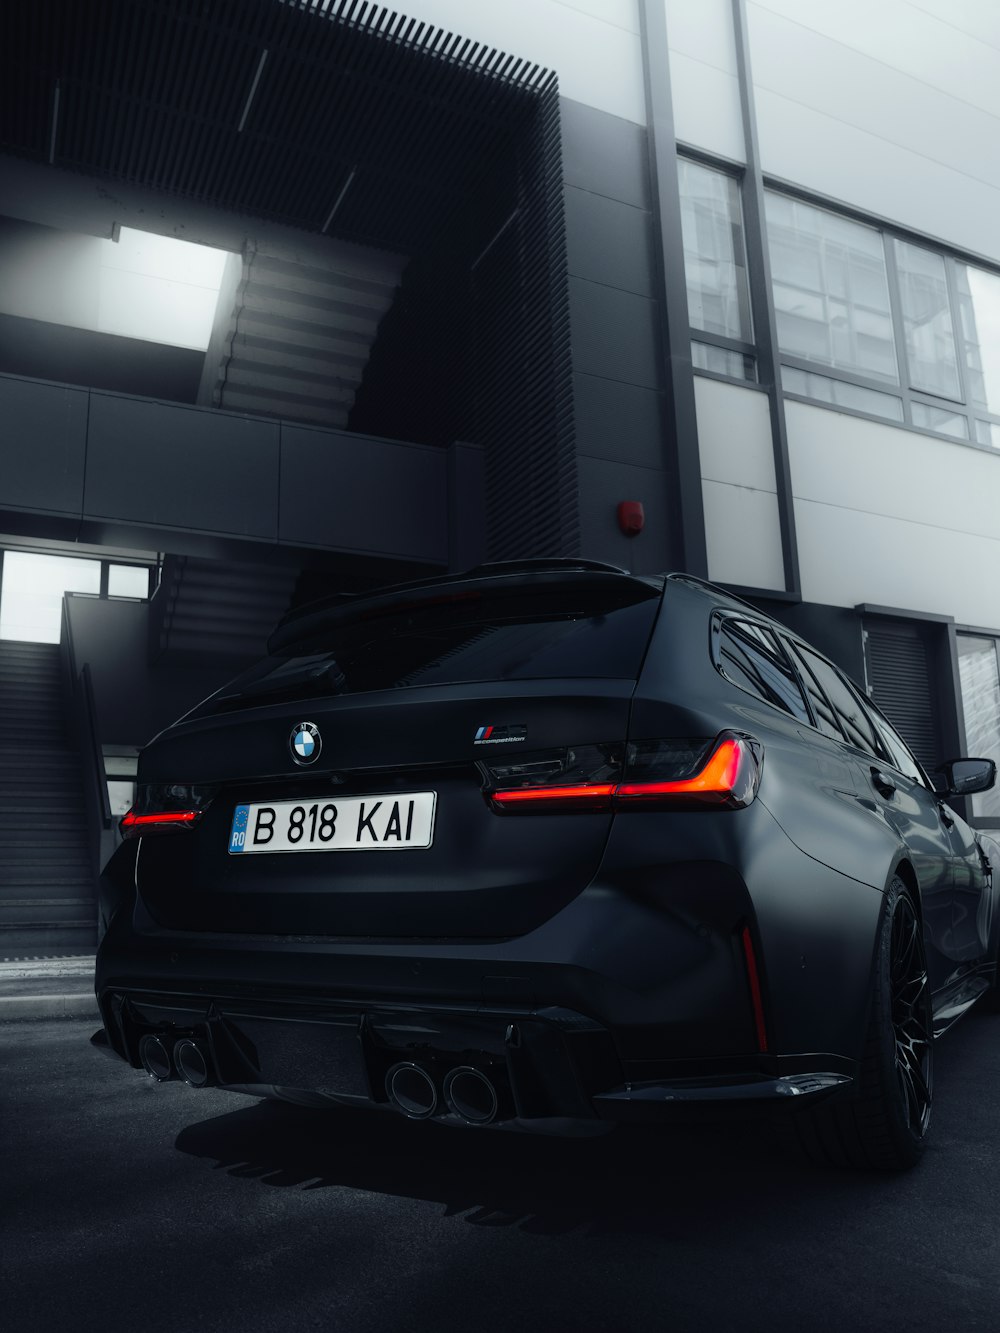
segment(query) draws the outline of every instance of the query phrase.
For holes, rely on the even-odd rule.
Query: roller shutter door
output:
[[[911,622],[865,620],[868,674],[874,701],[903,738],[926,770],[933,770],[942,759],[940,722],[935,702],[937,695],[933,654],[926,629]]]

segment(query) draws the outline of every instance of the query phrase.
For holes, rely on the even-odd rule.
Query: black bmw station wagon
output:
[[[101,883],[105,929],[95,979],[104,1026],[93,1041],[150,1076],[315,1104],[370,1106],[458,1124],[593,1128],[604,1122],[665,1119],[675,1107],[768,1104],[792,1108],[807,1147],[842,1164],[899,1169],[917,1161],[931,1117],[933,1039],[995,984],[1000,917],[987,847],[947,801],[993,784],[992,761],[951,760],[933,785],[889,723],[845,675],[807,644],[744,602],[687,575],[640,577],[591,561],[521,561],[312,605],[289,614],[270,638],[270,655],[157,737],[140,755],[137,800]]]

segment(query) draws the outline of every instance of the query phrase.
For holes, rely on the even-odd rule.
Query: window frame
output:
[[[1000,453],[1000,444],[980,441],[976,423],[1000,428],[1000,414],[973,405],[970,398],[958,288],[958,267],[974,268],[1000,278],[1000,268],[982,259],[965,255],[950,247],[849,208],[837,206],[784,183],[766,178],[764,191],[873,229],[880,235],[888,287],[892,331],[899,377],[896,384],[778,350],[779,367],[787,367],[888,395],[902,402],[903,420],[781,389],[784,398],[893,426],[995,454]],[[961,399],[955,399],[912,387],[896,246],[897,242],[928,251],[943,261]],[[942,411],[965,422],[965,436],[914,422],[914,405]],[[773,285],[768,297],[773,302]]]
[[[732,163],[721,163],[710,156],[678,144],[676,153],[677,163],[689,162],[734,181],[739,208],[740,242],[747,290],[738,298],[741,309],[745,307],[751,330],[752,340],[748,341],[706,331],[689,324],[689,343],[699,343],[739,355],[750,362],[753,372],[752,378],[733,376],[720,371],[699,367],[693,369],[694,375],[717,379],[747,387],[758,387],[759,358],[756,337],[756,320],[753,302],[750,271],[751,259],[747,244],[744,199],[745,167]],[[684,197],[678,180],[679,197],[683,206]],[[683,280],[687,283],[686,267]]]

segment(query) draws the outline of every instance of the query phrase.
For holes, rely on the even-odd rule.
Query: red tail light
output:
[[[761,774],[762,748],[750,737],[726,732],[712,741],[648,741],[628,744],[624,756],[619,747],[590,746],[543,755],[522,756],[517,762],[487,768],[492,787],[487,796],[497,810],[539,811],[576,810],[715,808],[740,809],[750,804],[756,796]]]
[[[215,794],[214,789],[184,785],[143,785],[139,787],[135,804],[120,821],[119,828],[123,839],[131,839],[152,834],[174,833],[189,830],[198,822]]]

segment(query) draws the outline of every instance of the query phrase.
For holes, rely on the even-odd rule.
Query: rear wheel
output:
[[[932,1016],[921,923],[909,888],[895,877],[887,890],[876,950],[868,1031],[858,1084],[852,1096],[817,1106],[799,1117],[800,1141],[812,1158],[864,1169],[902,1170],[913,1166],[920,1159],[930,1119],[932,1096]]]

